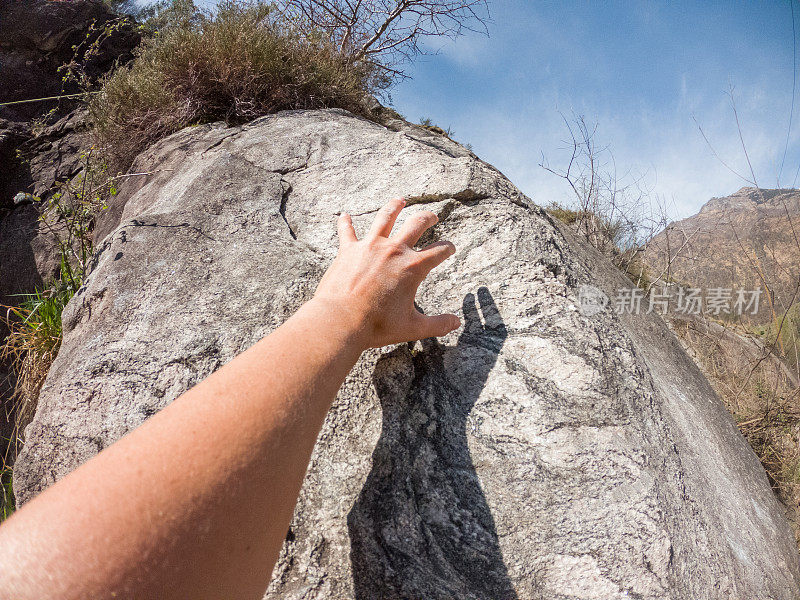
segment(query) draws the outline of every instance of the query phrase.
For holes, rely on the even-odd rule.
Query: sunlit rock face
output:
[[[186,129],[156,144],[139,157],[125,185],[102,225],[95,267],[64,313],[64,344],[47,381],[14,478],[17,496],[25,501],[123,435],[285,320],[312,292],[336,252],[335,219],[340,210],[352,213],[358,233],[364,232],[378,207],[394,196],[409,199],[401,220],[422,206],[438,213],[440,222],[421,242],[450,239],[458,251],[422,284],[417,303],[425,313],[458,312],[464,327],[443,338],[366,352],[348,378],[323,426],[267,597],[287,599],[661,599],[799,598],[800,576],[796,546],[760,465],[705,379],[657,315],[616,314],[609,305],[582,311],[577,298],[582,285],[593,285],[609,294],[631,284],[591,248],[561,229],[496,170],[445,137],[397,121],[386,127],[336,110],[285,112],[234,129],[217,124]]]

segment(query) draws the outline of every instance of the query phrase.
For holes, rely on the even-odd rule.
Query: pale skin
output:
[[[413,247],[438,218],[426,210],[410,216],[396,234],[389,236],[405,202],[396,199],[380,209],[368,234],[358,241],[349,215],[338,218],[339,252],[311,299],[279,328],[174,401],[169,406],[29,502],[0,527],[0,597],[18,600],[129,598],[191,599],[212,598],[239,599],[262,598],[287,531],[312,450],[327,412],[347,374],[365,349],[447,334],[461,325],[456,315],[424,316],[413,307],[417,288],[431,270],[456,251],[450,242],[437,242],[419,251]]]

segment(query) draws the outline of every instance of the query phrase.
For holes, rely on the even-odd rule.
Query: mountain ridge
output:
[[[797,299],[798,267],[800,263],[800,189],[768,189],[744,187],[729,196],[712,198],[703,205],[698,213],[670,224],[647,244],[644,255],[646,263],[652,272],[665,283],[674,282],[706,289],[719,288],[761,290],[763,299],[754,320],[762,320],[782,313]]]

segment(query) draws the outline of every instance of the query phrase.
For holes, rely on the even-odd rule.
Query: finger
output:
[[[398,215],[405,205],[405,199],[395,199],[385,204],[378,212],[372,225],[368,235],[371,237],[380,237],[378,236],[388,237],[390,233]]]
[[[471,293],[467,293],[463,299],[462,310],[464,316],[465,322],[464,334],[478,334],[483,332],[483,326],[475,302],[475,296]]]
[[[421,339],[433,337],[440,337],[446,335],[459,327],[461,323],[459,317],[453,314],[443,314],[432,316],[428,316],[418,313],[416,329],[417,333],[416,339]]]
[[[425,275],[449,257],[453,255],[456,250],[454,245],[448,241],[441,241],[430,244],[421,250],[417,251],[419,265]]]
[[[417,243],[425,231],[434,225],[438,222],[438,218],[436,214],[430,211],[421,211],[412,214],[406,219],[396,236],[397,240],[406,244],[411,247]]]
[[[505,336],[507,335],[507,330],[496,304],[487,287],[483,286],[478,289],[477,297],[482,311],[486,329],[491,330],[498,334]]]
[[[353,225],[351,216],[346,213],[341,213],[337,221],[337,228],[340,245],[357,241],[357,239]]]

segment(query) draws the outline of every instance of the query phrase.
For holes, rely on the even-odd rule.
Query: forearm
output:
[[[34,499],[0,528],[0,597],[18,600],[128,598],[261,598],[288,526],[316,437],[336,392],[363,349],[447,334],[460,325],[456,315],[423,315],[413,306],[417,288],[427,274],[456,250],[450,242],[436,242],[421,250],[414,249],[424,231],[437,222],[434,214],[425,210],[406,220],[395,237],[389,237],[404,201],[395,199],[379,210],[368,234],[359,241],[347,214],[339,217],[340,248],[336,258],[320,283],[314,298],[280,328],[201,383],[135,430]]]
[[[313,445],[332,399],[362,350],[357,328],[322,302],[311,301],[280,328],[181,397],[149,421],[35,499],[0,531],[0,590],[17,598],[107,597],[113,589],[122,597],[199,598],[209,596],[260,597],[285,535]],[[59,590],[36,588],[36,571],[59,583]]]

